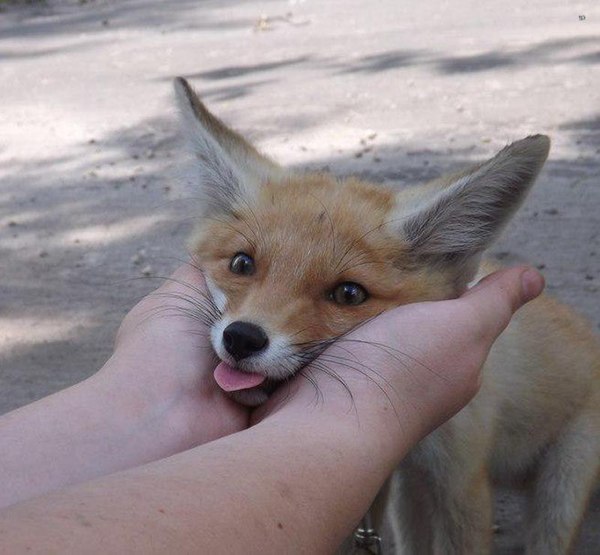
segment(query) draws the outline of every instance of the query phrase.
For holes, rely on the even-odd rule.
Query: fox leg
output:
[[[492,411],[484,412],[478,411],[476,406],[471,405],[428,436],[414,449],[399,469],[401,476],[400,485],[402,529],[408,554],[470,555],[488,554],[491,548],[492,528],[492,498],[488,467],[490,433],[485,433]]]
[[[531,555],[560,555],[569,553],[572,548],[590,496],[600,471],[600,416],[593,413],[593,409],[579,417],[563,432],[556,443],[551,446],[541,461],[532,496],[531,517],[527,547],[527,553]]]
[[[412,465],[405,464],[392,476],[391,493],[391,500],[388,513],[389,527],[393,532],[397,553],[412,555],[433,555],[432,498],[430,487],[424,471]]]
[[[461,475],[458,473],[446,475],[447,483],[438,482],[434,486],[434,553],[441,555],[476,555],[490,553],[492,537],[492,516],[493,508],[491,487],[486,467],[482,466],[479,471]]]

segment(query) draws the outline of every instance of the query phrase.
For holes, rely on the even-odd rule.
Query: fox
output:
[[[326,347],[357,326],[388,309],[410,303],[457,298],[473,283],[496,268],[482,257],[526,198],[549,154],[550,138],[536,134],[508,145],[490,159],[458,173],[398,190],[356,178],[282,168],[210,112],[187,81],[180,77],[173,81],[182,127],[189,152],[189,176],[201,201],[197,222],[189,240],[189,250],[205,277],[210,299],[210,342],[219,362],[213,374],[219,386],[236,401],[253,408],[265,402],[276,387],[298,373]],[[525,552],[537,555],[566,554],[573,549],[586,507],[600,474],[600,342],[586,320],[552,298],[543,295],[520,310],[492,348],[483,370],[480,390],[466,407],[422,440],[394,472],[374,502],[371,512],[377,531],[386,523],[391,536],[382,538],[382,553],[463,555],[491,553],[493,522],[492,493],[495,484],[518,484],[526,487],[530,498]]]

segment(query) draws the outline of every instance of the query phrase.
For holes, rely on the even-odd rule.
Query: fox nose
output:
[[[264,349],[268,343],[268,337],[262,328],[252,323],[240,321],[235,321],[226,327],[223,333],[223,344],[228,353],[232,355],[235,360],[243,359]]]

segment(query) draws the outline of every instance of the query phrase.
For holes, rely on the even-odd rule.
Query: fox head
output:
[[[298,372],[325,345],[364,321],[392,307],[412,302],[450,298],[460,295],[475,276],[482,252],[491,244],[524,199],[548,156],[550,140],[544,135],[531,136],[506,147],[489,160],[463,172],[398,192],[353,178],[341,179],[325,173],[301,173],[285,170],[267,158],[208,111],[186,81],[178,77],[175,87],[183,124],[193,156],[194,181],[202,201],[202,214],[188,246],[203,270],[215,309],[211,325],[211,343],[218,357],[239,372],[258,373],[268,378],[259,386],[235,392],[235,399],[253,406],[265,400],[270,387]]]

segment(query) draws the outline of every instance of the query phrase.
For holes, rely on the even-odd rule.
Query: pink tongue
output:
[[[252,388],[261,384],[266,378],[262,375],[254,373],[249,373],[240,371],[223,362],[220,362],[214,371],[214,377],[216,382],[224,391],[228,392]]]

